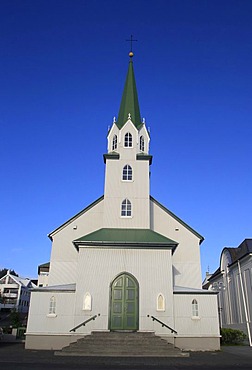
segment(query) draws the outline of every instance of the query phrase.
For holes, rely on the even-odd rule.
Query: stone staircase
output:
[[[184,352],[170,344],[165,340],[157,336],[152,332],[92,332],[91,334],[84,337],[64,348],[60,351],[56,351],[54,355],[67,356],[82,356],[127,357],[189,357],[188,353]]]

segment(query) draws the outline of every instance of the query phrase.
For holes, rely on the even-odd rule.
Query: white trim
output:
[[[165,305],[166,301],[165,303],[165,298],[163,293],[158,293],[157,298],[157,302],[156,300],[157,305],[156,306],[156,311],[161,312],[165,312]],[[163,303],[162,301],[163,305],[162,303],[163,308],[159,308],[159,297],[162,297]]]

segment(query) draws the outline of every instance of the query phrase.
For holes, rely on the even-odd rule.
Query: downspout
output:
[[[238,267],[240,279],[241,289],[242,293],[242,297],[244,305],[245,315],[246,322],[248,335],[250,348],[252,346],[251,335],[249,322],[248,313],[245,297],[243,282],[241,272],[240,262],[238,259]]]

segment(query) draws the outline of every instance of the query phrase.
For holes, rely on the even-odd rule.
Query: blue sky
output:
[[[205,240],[201,247],[202,269],[203,276],[208,267],[212,271],[218,267],[220,253],[224,246],[237,246],[246,238],[251,237],[252,174],[251,167],[252,101],[252,2],[248,0],[137,0],[133,1],[39,0],[1,0],[0,5],[0,216],[1,249],[0,266],[13,269],[22,276],[37,277],[37,265],[50,260],[51,243],[46,235],[103,194],[104,178],[103,154],[106,150],[107,129],[118,112],[128,65],[129,44],[125,41],[132,34],[138,41],[133,44],[135,73],[139,97],[141,114],[151,131],[151,153],[153,157],[151,172],[151,194],[159,201],[203,236]]]

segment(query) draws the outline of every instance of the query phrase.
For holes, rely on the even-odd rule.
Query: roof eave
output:
[[[77,241],[73,241],[73,243],[77,250],[79,250],[79,247],[98,247],[123,248],[121,249],[127,248],[136,249],[140,248],[151,249],[170,249],[174,252],[178,244],[176,243],[168,243],[146,242],[129,242],[107,241],[79,241],[75,240]]]
[[[64,223],[55,229],[47,235],[50,239],[52,241],[53,241],[53,237],[58,231],[66,226],[72,222],[81,215],[88,211],[90,209],[104,199],[104,195],[103,195],[97,199],[89,205],[72,217]]]
[[[154,197],[150,195],[150,200],[157,204],[159,206],[166,212],[175,219],[186,228],[190,231],[196,236],[199,238],[199,244],[200,244],[204,241],[204,237],[197,232],[182,220],[172,212],[155,199]]]

